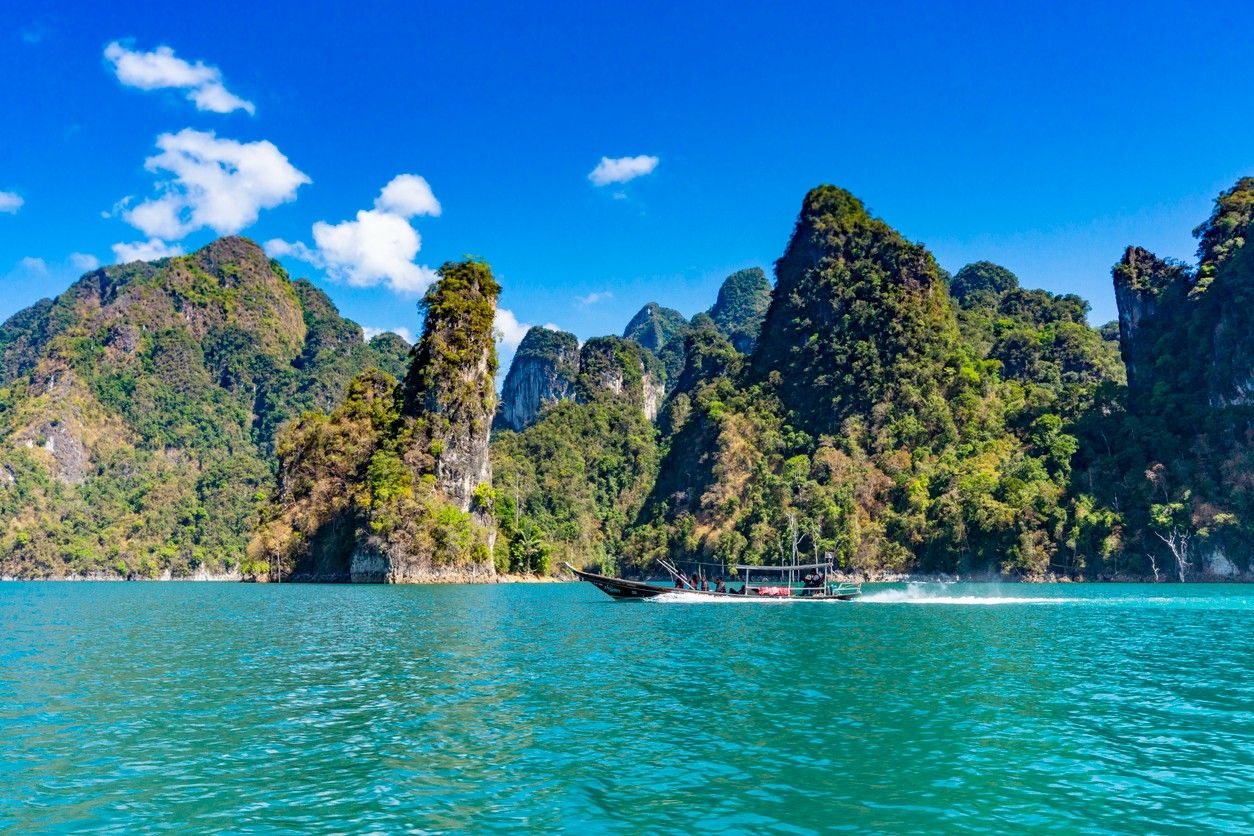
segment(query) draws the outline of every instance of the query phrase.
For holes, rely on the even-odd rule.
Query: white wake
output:
[[[857,600],[862,603],[919,604],[942,605],[979,605],[984,606],[1018,604],[1053,604],[1074,602],[1080,599],[1069,597],[1020,596],[990,595],[951,595],[946,587],[930,588],[923,585],[913,585],[906,589],[895,589],[866,593]]]

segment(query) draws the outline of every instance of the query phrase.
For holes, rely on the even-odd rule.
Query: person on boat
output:
[[[675,588],[682,589],[687,585],[682,575],[676,575],[674,585]]]
[[[701,587],[701,583],[698,576],[695,572],[691,578],[691,589],[700,591]]]
[[[716,578],[716,586],[715,591],[719,593],[726,593],[727,589],[724,581],[722,577]]]

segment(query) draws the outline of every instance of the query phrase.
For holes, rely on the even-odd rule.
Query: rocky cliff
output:
[[[442,266],[439,279],[422,300],[425,315],[423,335],[415,346],[402,391],[401,417],[415,429],[407,443],[415,450],[429,452],[434,458],[435,488],[465,511],[469,510],[476,486],[492,482],[488,449],[491,424],[496,407],[495,378],[498,363],[492,332],[499,286],[485,262],[469,261]]]
[[[1128,372],[1127,414],[1103,421],[1101,439],[1121,438],[1108,456],[1095,458],[1106,466],[1101,493],[1126,516],[1132,547],[1138,547],[1180,579],[1200,573],[1227,575],[1252,568],[1247,556],[1254,550],[1254,491],[1247,477],[1254,467],[1254,345],[1254,253],[1247,244],[1254,232],[1254,178],[1245,178],[1217,197],[1212,215],[1193,232],[1199,239],[1196,268],[1161,259],[1139,247],[1130,247],[1112,272],[1119,313],[1120,347]]]
[[[515,356],[505,381],[494,425],[494,429],[520,431],[534,424],[543,407],[563,400],[578,399],[585,403],[607,396],[617,397],[636,405],[650,421],[655,418],[666,392],[667,373],[662,360],[634,340],[611,336],[592,338],[580,349],[573,334],[534,328],[528,332]]]
[[[1127,371],[1129,385],[1139,398],[1146,396],[1153,386],[1154,344],[1160,335],[1162,323],[1157,317],[1161,306],[1173,307],[1184,301],[1194,281],[1193,272],[1185,265],[1167,261],[1140,247],[1128,247],[1113,271],[1115,296],[1117,305],[1121,352]]]
[[[544,406],[573,397],[579,364],[579,344],[574,334],[533,326],[520,343],[503,384],[499,405],[493,428],[520,431],[534,422]]]

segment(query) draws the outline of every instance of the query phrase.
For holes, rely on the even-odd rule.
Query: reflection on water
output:
[[[461,587],[256,586],[203,584],[2,584],[0,588],[0,827],[18,831],[195,829],[294,831],[498,829],[639,830],[880,830],[1249,831],[1254,822],[1254,595],[1242,586],[997,586],[870,587],[859,604],[716,607],[611,603],[588,585]]]

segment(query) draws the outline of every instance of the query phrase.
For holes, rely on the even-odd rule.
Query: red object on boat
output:
[[[791,593],[791,589],[784,587],[759,587],[754,589],[759,596],[776,597],[790,597]]]

